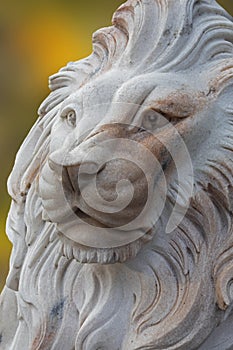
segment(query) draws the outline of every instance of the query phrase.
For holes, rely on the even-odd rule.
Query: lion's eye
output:
[[[67,122],[70,126],[75,127],[76,125],[76,115],[75,111],[70,111],[67,115]]]
[[[159,113],[153,110],[148,110],[143,117],[142,122],[142,127],[150,131],[154,131],[163,127],[168,124],[168,119]]]
[[[77,118],[75,110],[71,109],[67,110],[64,110],[61,114],[61,118],[66,119],[67,124],[72,127],[76,127],[76,122]]]

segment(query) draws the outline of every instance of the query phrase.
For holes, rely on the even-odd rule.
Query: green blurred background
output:
[[[73,0],[42,0],[38,1],[28,0],[9,0],[1,3],[0,14],[0,137],[0,162],[1,166],[0,177],[0,291],[3,286],[8,269],[8,263],[11,246],[5,234],[5,223],[10,201],[6,189],[6,180],[13,165],[15,154],[20,145],[37,117],[36,111],[39,105],[49,92],[47,86],[48,76],[54,73],[69,61],[73,61],[86,56],[91,53],[91,34],[98,28],[110,25],[112,13],[124,0],[101,0],[95,1]],[[233,0],[222,0],[218,2],[225,7],[233,15]]]

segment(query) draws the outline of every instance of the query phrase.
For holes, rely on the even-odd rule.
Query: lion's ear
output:
[[[219,258],[214,270],[214,278],[216,291],[217,303],[220,309],[225,311],[226,310],[232,305],[233,301],[233,247],[231,246],[228,250],[224,251],[220,257]]]

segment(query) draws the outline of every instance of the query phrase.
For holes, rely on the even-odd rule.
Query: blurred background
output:
[[[74,61],[90,54],[91,50],[91,35],[97,29],[111,24],[111,15],[124,0],[100,0],[96,1],[76,0],[45,0],[35,1],[23,0],[19,1],[10,0],[1,3],[0,14],[0,162],[1,166],[0,177],[0,291],[2,288],[7,274],[9,257],[11,246],[5,234],[5,223],[10,203],[6,188],[6,181],[14,162],[15,154],[37,117],[37,110],[40,104],[49,92],[47,86],[48,76],[56,72],[69,61]],[[220,4],[233,14],[233,0],[219,0]]]

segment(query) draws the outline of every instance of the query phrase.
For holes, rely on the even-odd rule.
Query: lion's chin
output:
[[[109,264],[122,263],[128,260],[135,258],[141,249],[143,245],[150,241],[153,236],[152,231],[150,231],[140,238],[128,244],[123,245],[118,247],[106,248],[101,248],[91,247],[75,242],[59,231],[58,234],[60,238],[61,242],[61,253],[68,259],[74,259],[78,262],[87,264],[91,264],[95,263],[100,264]]]

